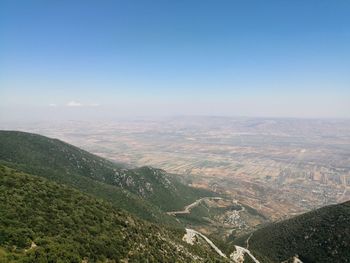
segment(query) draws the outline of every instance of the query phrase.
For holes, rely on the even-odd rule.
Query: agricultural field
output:
[[[110,160],[132,167],[145,165],[163,169],[171,173],[178,174],[192,186],[216,191],[253,208],[267,218],[273,220],[285,218],[326,205],[350,200],[350,120],[289,119],[239,118],[217,117],[175,117],[173,118],[143,119],[90,122],[86,122],[42,123],[31,123],[18,125],[2,123],[2,129],[19,129],[61,139]]]

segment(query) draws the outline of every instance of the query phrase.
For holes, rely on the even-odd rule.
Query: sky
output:
[[[9,120],[112,118],[134,116],[201,115],[314,118],[350,118],[350,1],[344,0],[323,1],[287,0],[268,1],[252,0],[209,1],[203,0],[147,0],[103,1],[77,0],[1,0],[0,8],[0,121]]]

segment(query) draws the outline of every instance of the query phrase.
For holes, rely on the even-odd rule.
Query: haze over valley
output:
[[[66,141],[107,159],[132,166],[152,166],[177,174],[186,179],[194,186],[225,193],[256,209],[268,218],[274,220],[284,218],[319,207],[345,201],[350,198],[350,120],[266,118],[203,117],[169,117],[167,118],[136,118],[132,120],[81,122],[70,121],[57,123],[39,122],[14,126],[2,124],[2,128],[15,129],[38,133]]]

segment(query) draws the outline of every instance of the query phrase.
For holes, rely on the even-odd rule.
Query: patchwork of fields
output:
[[[229,195],[233,198],[252,207],[270,219],[279,219],[332,203],[341,202],[350,199],[350,122],[345,120],[262,119],[211,117],[164,118],[162,119],[138,119],[130,121],[100,122],[68,122],[49,125],[40,123],[23,125],[15,127],[4,124],[2,128],[15,128],[58,138],[114,161],[136,166],[148,165],[181,175],[194,186],[208,188]]]

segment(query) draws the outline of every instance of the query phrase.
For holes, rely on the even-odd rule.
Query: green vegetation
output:
[[[37,175],[72,186],[84,192],[107,200],[119,207],[137,215],[142,218],[150,221],[174,226],[178,224],[174,218],[162,212],[181,209],[186,205],[203,196],[211,196],[212,192],[192,188],[183,184],[174,176],[170,175],[159,169],[144,167],[133,169],[128,169],[61,141],[34,134],[14,131],[0,131],[0,163],[18,170]]]
[[[216,193],[203,189],[198,189],[190,187],[184,184],[174,176],[166,173],[162,170],[149,167],[143,167],[132,170],[137,176],[138,180],[141,180],[141,185],[145,185],[150,184],[153,189],[153,193],[148,196],[148,200],[152,203],[156,205],[164,211],[180,210],[185,206],[189,204],[202,197],[214,196]]]
[[[103,199],[110,202],[116,206],[132,213],[143,219],[160,224],[175,226],[179,225],[174,219],[174,218],[165,214],[157,207],[133,194],[128,191],[116,186],[106,184],[81,176],[72,175],[70,176],[56,177],[52,180],[72,186],[81,191]],[[18,165],[8,162],[0,161],[1,163],[13,168],[26,172],[30,170],[23,165]],[[40,176],[51,178],[51,176],[45,176],[44,170]]]
[[[280,262],[291,258],[297,254],[304,263],[313,262],[350,262],[350,201],[341,204],[324,207],[281,222],[275,223],[267,226],[254,232],[249,241],[249,248],[251,252],[259,258],[267,258],[266,262]],[[247,237],[247,236],[236,239],[234,243],[242,245]]]
[[[148,167],[128,169],[58,140],[28,133],[4,131],[0,131],[0,262],[194,262],[223,262],[208,246],[199,244],[193,246],[186,244],[181,240],[184,233],[180,223],[174,217],[166,215],[163,211],[178,210],[204,196],[213,196],[211,192],[192,188],[185,185],[173,175],[168,174],[161,170]],[[313,262],[350,262],[350,201],[342,204],[325,207],[281,222],[265,226],[254,232],[249,241],[249,250],[262,262],[279,262],[290,259],[297,254],[304,263]],[[176,215],[182,223],[199,226],[212,224],[211,220],[229,209],[238,210],[240,206],[220,207],[208,207],[204,202],[192,209],[190,214],[182,214]],[[234,243],[245,247],[246,236],[237,238],[232,242],[224,243],[216,232],[209,237],[225,252],[231,251]],[[247,212],[253,215],[259,215],[256,210],[244,206]],[[142,220],[157,222],[157,226]]]
[[[129,262],[193,262],[197,256],[196,260],[209,262],[220,261],[212,251],[196,246],[190,246],[182,242],[181,238],[184,232],[180,230],[169,231],[138,219],[116,208],[111,204],[105,201],[82,193],[72,188],[35,176],[16,171],[0,164],[0,262],[81,262],[85,259],[89,262],[119,262],[125,260]]]
[[[208,207],[202,202],[200,204],[193,208],[192,208],[190,213],[188,214],[177,214],[176,217],[182,222],[187,225],[196,226],[210,225],[210,221],[208,221],[209,215]]]

